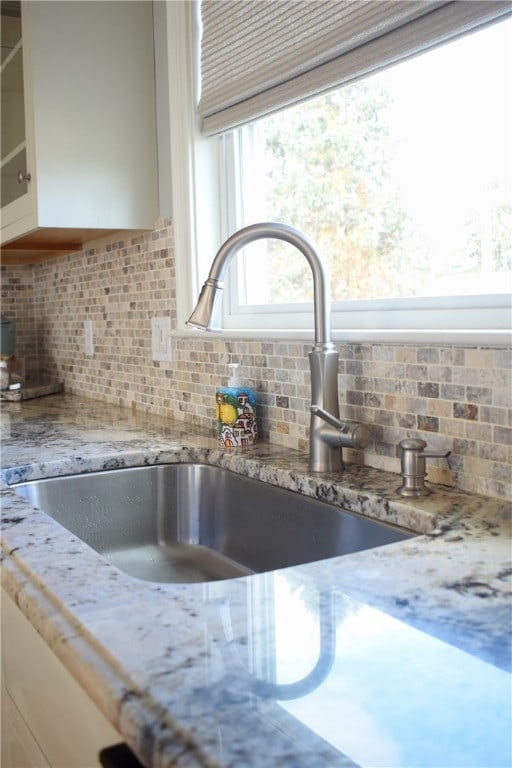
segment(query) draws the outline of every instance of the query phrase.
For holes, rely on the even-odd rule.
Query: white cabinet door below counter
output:
[[[98,757],[101,748],[124,741],[45,643],[7,594],[2,590],[1,600],[2,636],[2,729],[3,733],[1,765],[9,768],[93,768],[100,765]]]

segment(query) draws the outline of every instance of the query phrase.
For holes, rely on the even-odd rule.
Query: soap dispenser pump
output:
[[[216,410],[217,430],[220,444],[226,449],[251,447],[257,438],[256,405],[256,395],[253,389],[245,385],[238,373],[239,363],[229,363],[230,374],[227,386],[218,388],[216,392]]]

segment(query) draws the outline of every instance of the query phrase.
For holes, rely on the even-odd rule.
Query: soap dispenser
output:
[[[220,445],[227,449],[248,447],[253,445],[257,437],[256,406],[256,395],[253,389],[245,385],[239,376],[237,370],[239,366],[236,362],[228,364],[231,373],[226,387],[219,387],[216,392],[216,407],[217,429]]]

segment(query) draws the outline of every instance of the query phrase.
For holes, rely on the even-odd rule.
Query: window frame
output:
[[[216,252],[224,240],[241,226],[240,193],[244,183],[239,130],[209,139],[202,136],[195,106],[198,100],[198,48],[200,36],[199,1],[167,3],[167,18],[170,102],[171,167],[176,267],[177,334],[198,333],[186,325]],[[334,302],[332,316],[333,338],[342,341],[367,342],[462,343],[466,344],[509,345],[512,339],[512,294],[505,293],[492,296],[439,297],[385,300]],[[312,338],[313,304],[275,305],[241,305],[238,300],[237,279],[245,264],[239,255],[230,267],[223,302],[224,332],[235,338]],[[252,268],[249,259],[246,269]]]

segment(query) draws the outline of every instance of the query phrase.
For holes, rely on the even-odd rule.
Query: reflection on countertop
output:
[[[414,768],[473,766],[480,768],[504,768],[511,763],[510,725],[511,613],[510,503],[436,487],[432,496],[410,502],[396,496],[397,476],[359,466],[334,475],[311,475],[306,456],[277,446],[259,445],[244,453],[222,453],[213,437],[187,425],[69,395],[54,395],[37,400],[2,404],[2,478],[5,483],[137,465],[195,461],[214,464],[334,503],[359,513],[397,523],[421,533],[413,539],[374,550],[229,581],[185,585],[153,584],[128,577],[4,485],[2,489],[2,584],[51,647],[83,684],[94,674],[97,704],[149,768],[169,765],[186,766],[203,765],[308,768],[362,765]]]

